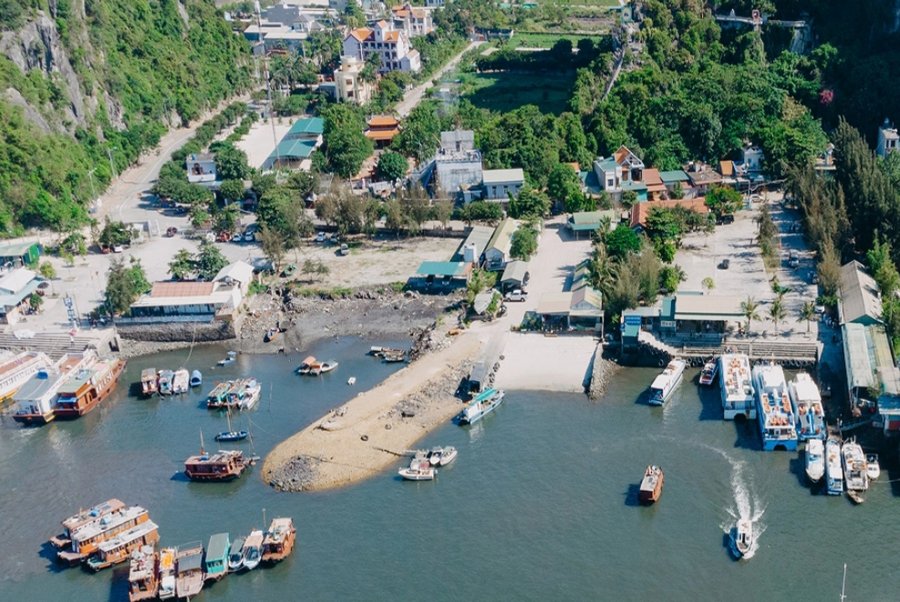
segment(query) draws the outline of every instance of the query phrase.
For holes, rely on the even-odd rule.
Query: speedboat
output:
[[[198,387],[202,385],[202,373],[198,370],[192,370],[190,381],[190,387],[195,388],[193,387]]]
[[[504,398],[505,394],[503,390],[489,388],[477,396],[470,402],[466,406],[458,417],[458,421],[460,425],[470,425],[474,424],[493,411],[501,404]]]
[[[651,385],[651,396],[649,402],[652,405],[663,405],[668,399],[674,390],[681,381],[686,365],[685,361],[678,359],[673,359],[655,379]]]
[[[187,369],[182,368],[174,372],[172,380],[172,394],[185,394],[189,389],[189,382],[190,378]]]
[[[811,439],[807,442],[805,454],[805,471],[807,476],[812,483],[818,483],[824,475],[825,469],[824,443],[819,439]]]
[[[227,563],[229,572],[236,572],[241,570],[244,565],[243,555],[244,539],[238,536],[231,544]]]
[[[868,478],[871,481],[877,480],[880,475],[880,466],[878,456],[877,454],[866,454],[866,470]]]
[[[225,431],[218,433],[215,437],[215,441],[226,442],[231,442],[240,441],[246,439],[249,435],[248,431],[244,430],[237,431]]]
[[[161,370],[159,373],[159,383],[158,391],[160,395],[171,395],[173,392],[173,382],[174,372],[170,370]]]
[[[428,458],[430,465],[435,467],[440,466],[445,466],[451,463],[456,459],[458,452],[456,448],[449,446],[447,447],[438,447],[431,449],[428,453]]]
[[[229,365],[235,362],[237,356],[237,352],[233,351],[229,351],[224,359],[218,361],[218,366],[224,366]]]
[[[435,468],[429,466],[425,467],[420,464],[416,468],[408,467],[399,469],[398,473],[404,480],[419,481],[433,480],[437,472]]]
[[[261,553],[264,536],[262,530],[253,530],[244,542],[242,555],[243,559],[243,567],[249,570],[255,569],[259,564],[261,560]]]
[[[732,550],[738,558],[748,558],[753,545],[753,534],[751,521],[747,519],[739,519],[731,532],[731,538]]]
[[[717,359],[714,357],[705,363],[699,378],[699,384],[705,386],[711,386],[715,380],[718,372],[719,363]]]
[[[356,377],[355,377],[352,376],[348,378],[347,383],[347,384],[351,386],[355,384],[356,382]]]

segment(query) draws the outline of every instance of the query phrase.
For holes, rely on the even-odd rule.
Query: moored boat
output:
[[[819,482],[825,474],[825,467],[824,444],[821,439],[811,439],[806,443],[805,458],[805,471],[808,478],[814,484]]]
[[[228,430],[218,433],[215,437],[216,441],[223,442],[231,442],[244,440],[249,436],[249,432],[245,430],[233,430],[230,419],[230,412],[227,415]]]
[[[97,551],[88,558],[84,565],[90,570],[98,571],[128,560],[132,552],[146,546],[151,546],[159,541],[158,529],[157,525],[151,521],[147,520],[134,526],[99,544]]]
[[[253,378],[246,378],[237,381],[228,394],[227,403],[227,407],[242,410],[247,410],[252,409],[259,399],[261,394],[261,384]]]
[[[228,572],[228,557],[230,546],[229,533],[218,533],[211,536],[208,543],[204,560],[205,580],[218,580],[224,577]]]
[[[249,570],[255,569],[259,564],[261,560],[263,543],[264,539],[264,534],[262,530],[253,530],[244,542],[242,553],[243,563],[243,567]]]
[[[188,370],[184,368],[180,368],[173,373],[172,382],[172,394],[177,395],[187,393],[190,386],[190,379]]]
[[[273,563],[281,561],[291,554],[294,546],[296,536],[296,532],[291,518],[274,518],[264,536],[261,554],[261,561],[267,563]]]
[[[866,465],[865,455],[862,448],[855,440],[852,439],[843,443],[841,450],[843,462],[843,470],[845,485],[848,495],[854,502],[859,503],[863,501],[862,495],[869,487]]]
[[[173,384],[174,372],[170,370],[160,370],[158,374],[158,391],[159,395],[171,395],[173,391]]]
[[[878,455],[873,453],[873,454],[866,454],[866,472],[869,480],[873,481],[878,479],[881,473]]]
[[[660,499],[664,482],[664,474],[661,468],[655,465],[649,465],[645,470],[639,489],[638,498],[640,503],[645,504],[652,504]]]
[[[86,510],[79,511],[79,513],[67,518],[62,521],[63,531],[61,534],[50,538],[49,542],[56,548],[62,550],[71,546],[76,532],[86,525],[98,523],[104,518],[125,508],[125,504],[120,500],[113,498],[100,504],[93,506]]]
[[[686,362],[680,359],[672,359],[664,369],[654,380],[650,387],[650,395],[649,404],[662,406],[669,398],[674,390],[681,381],[686,367]]]
[[[89,367],[98,359],[96,355],[92,350],[83,352],[67,353],[52,366],[39,370],[26,381],[13,396],[14,403],[13,416],[14,421],[28,425],[45,424],[55,419],[55,408],[58,391],[63,384],[74,371]]]
[[[158,374],[156,368],[147,368],[142,370],[141,375],[141,382],[142,394],[146,397],[151,396],[157,392],[158,386]]]
[[[753,545],[753,532],[751,520],[742,518],[737,521],[734,527],[731,531],[731,545],[733,553],[739,558],[749,558]]]
[[[821,395],[817,386],[808,373],[801,372],[790,382],[789,391],[796,415],[796,421],[797,433],[800,441],[815,439],[825,439],[826,433],[825,418]]]
[[[0,365],[0,404],[10,398],[39,370],[48,368],[53,365],[48,356],[42,352],[30,351],[25,351],[3,361]]]
[[[55,417],[59,419],[71,419],[83,416],[97,407],[113,392],[126,364],[125,360],[117,359],[97,361],[87,368],[80,368],[64,382],[59,388],[54,411]]]
[[[175,568],[177,549],[170,546],[170,548],[163,548],[160,552],[158,566],[158,596],[160,600],[166,600],[175,597],[176,593],[176,572]]]
[[[456,448],[451,446],[441,447],[432,448],[427,454],[429,462],[431,466],[445,466],[451,463],[456,459],[458,452]]]
[[[318,360],[313,356],[307,356],[296,370],[298,374],[317,376],[332,371],[338,367],[339,363],[335,360],[324,361],[324,362]]]
[[[719,363],[717,358],[713,357],[705,363],[699,377],[699,384],[703,386],[710,386],[713,384],[718,373]]]
[[[213,390],[207,395],[207,408],[212,409],[220,409],[226,407],[227,403],[227,396],[232,386],[233,381],[227,381],[225,382],[217,383]]]
[[[734,420],[740,416],[747,419],[752,420],[756,418],[756,404],[752,383],[749,357],[744,354],[724,354],[719,359],[721,376],[720,389],[723,411],[723,419],[728,420]]]
[[[231,543],[229,551],[227,564],[229,572],[237,572],[244,568],[243,551],[244,543],[245,539],[241,537],[236,537]]]
[[[226,366],[236,362],[237,352],[233,351],[228,351],[224,359],[218,361],[218,366]]]
[[[201,446],[200,453],[186,459],[184,472],[187,477],[194,481],[228,481],[238,478],[251,463],[245,456],[242,451],[234,450],[221,450],[209,455],[204,449],[202,433],[201,434]]]
[[[783,370],[781,366],[773,363],[767,363],[755,366],[752,371],[758,403],[757,415],[764,451],[772,451],[778,449],[789,451],[796,451],[798,444],[795,416],[788,392]]]
[[[129,602],[137,602],[142,600],[155,599],[158,594],[159,584],[158,580],[157,561],[158,556],[155,552],[154,547],[150,545],[131,552],[129,571]]]
[[[406,361],[406,355],[404,351],[397,351],[395,352],[385,353],[381,356],[383,363],[400,363]]]
[[[95,519],[84,522],[74,529],[70,530],[69,542],[61,546],[57,552],[57,558],[61,561],[73,565],[84,561],[100,550],[102,544],[144,523],[149,521],[149,512],[138,505],[125,508],[121,508],[109,513],[99,515]]]
[[[478,395],[471,401],[466,406],[458,417],[458,420],[461,425],[469,425],[474,424],[496,409],[503,401],[505,394],[503,390],[489,388]]]
[[[203,546],[199,541],[178,547],[176,558],[176,573],[175,586],[176,596],[181,599],[188,599],[199,594],[204,585],[203,564]]]
[[[841,441],[837,436],[831,435],[826,439],[825,446],[825,468],[827,491],[827,495],[841,495],[844,490],[844,480],[841,456]]]
[[[192,371],[190,379],[190,387],[193,388],[201,386],[203,381],[202,374],[200,370],[196,369]]]
[[[406,467],[398,469],[398,473],[404,480],[415,481],[429,481],[434,479],[437,472],[435,468],[429,465],[421,464],[414,467]]]

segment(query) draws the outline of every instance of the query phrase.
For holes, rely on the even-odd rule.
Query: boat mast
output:
[[[842,591],[841,589],[840,602],[844,602],[846,597],[845,593],[846,577],[847,566],[844,562],[843,568]]]
[[[206,454],[205,450],[205,446],[202,433],[202,428],[200,431],[200,452],[201,456]]]

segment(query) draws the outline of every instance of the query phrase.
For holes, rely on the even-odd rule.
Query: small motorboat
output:
[[[811,439],[806,443],[805,458],[805,471],[808,478],[814,484],[819,482],[825,474],[825,467],[824,443],[819,439]]]
[[[215,437],[215,441],[225,442],[229,442],[240,441],[246,439],[249,435],[248,431],[244,430],[237,431],[225,431],[218,433]]]
[[[417,481],[429,481],[434,479],[437,472],[435,468],[429,466],[425,467],[420,464],[416,468],[408,467],[399,469],[398,473],[404,480]]]
[[[323,362],[318,361],[314,356],[307,356],[296,370],[298,374],[317,376],[324,373],[332,371],[337,368],[339,364],[336,360],[332,360]]]
[[[864,503],[865,499],[863,495],[861,490],[847,489],[846,493],[848,497],[854,504],[858,505]]]
[[[880,475],[880,468],[879,459],[877,454],[866,454],[866,471],[869,480],[877,480]]]
[[[229,351],[224,359],[218,361],[218,366],[224,366],[229,365],[235,362],[237,356],[237,352],[233,351]]]
[[[430,465],[435,467],[440,466],[445,466],[451,463],[456,459],[458,452],[456,448],[449,446],[447,447],[440,447],[432,448],[428,453],[428,458]]]
[[[397,350],[396,352],[386,353],[382,355],[382,361],[385,363],[398,363],[406,361],[406,357],[405,352]]]
[[[198,387],[202,385],[202,372],[196,369],[192,371],[190,379],[190,388]]]
[[[244,539],[238,536],[231,544],[228,557],[228,568],[229,572],[237,572],[244,568],[243,550],[244,544]]]
[[[731,539],[732,549],[735,555],[739,558],[750,558],[750,554],[753,546],[753,539],[752,524],[750,520],[746,519],[739,519],[731,532]]]
[[[351,386],[356,384],[356,377],[352,377],[352,376],[347,380],[347,384]]]
[[[242,555],[243,559],[243,567],[249,570],[255,569],[259,564],[261,560],[261,554],[264,537],[263,530],[253,530],[244,542]]]
[[[158,376],[155,368],[149,368],[142,370],[141,379],[142,392],[144,396],[150,396],[157,392],[158,384]]]
[[[189,387],[190,377],[188,372],[184,367],[174,372],[172,380],[172,394],[183,394],[189,391]]]
[[[655,465],[649,465],[646,469],[639,487],[639,492],[638,496],[639,500],[642,504],[652,504],[659,500],[662,492],[664,481],[664,474],[661,468]]]
[[[339,364],[335,359],[320,363],[319,374],[326,373],[332,371],[338,367]]]
[[[173,392],[173,382],[174,372],[170,370],[162,370],[159,372],[158,383],[158,391],[160,395],[171,395]]]
[[[719,363],[717,358],[713,357],[705,363],[699,378],[699,384],[705,386],[711,386],[715,380],[717,375]]]

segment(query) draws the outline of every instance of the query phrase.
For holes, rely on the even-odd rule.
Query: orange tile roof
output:
[[[378,141],[391,140],[399,134],[399,128],[395,128],[391,129],[366,130],[365,135],[369,139]]]
[[[727,161],[720,161],[719,165],[720,167],[720,172],[723,177],[732,177],[734,174],[733,162],[729,160]]]
[[[363,27],[351,30],[349,35],[361,42],[366,40],[372,33],[371,29]]]
[[[615,159],[616,163],[621,164],[625,157],[629,154],[631,154],[631,152],[626,146],[622,145],[617,149],[613,155],[614,159]]]
[[[398,120],[392,116],[388,115],[375,115],[370,118],[367,122],[369,127],[397,127],[399,124]]]
[[[213,293],[215,285],[213,282],[181,281],[154,282],[150,295],[152,297],[182,297],[207,296]]]
[[[652,168],[647,168],[643,170],[643,182],[648,186],[648,190],[652,186],[659,185],[663,185],[663,182],[661,178],[660,173],[658,169]]]
[[[564,164],[570,166],[577,174],[580,170],[580,166],[578,162],[569,162]]]
[[[639,225],[643,226],[651,208],[655,207],[670,208],[674,208],[680,206],[692,211],[704,214],[710,212],[705,203],[705,197],[697,197],[699,198],[640,202],[636,203],[632,208],[630,226],[634,227]]]
[[[399,31],[386,31],[383,36],[385,41],[398,41],[400,33]]]

